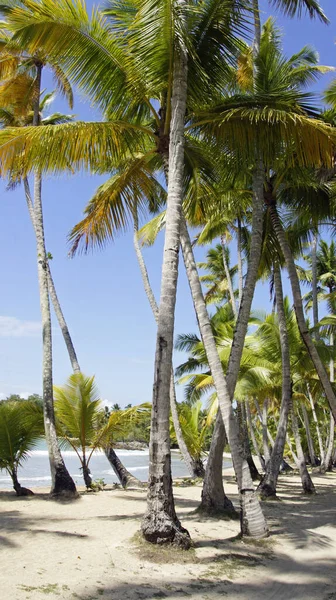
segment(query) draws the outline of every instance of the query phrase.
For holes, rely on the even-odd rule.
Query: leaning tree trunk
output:
[[[325,458],[325,454],[324,449],[322,437],[316,412],[313,398],[308,383],[307,385],[308,396],[310,403],[311,407],[317,435],[320,454],[320,458],[321,464],[324,463]]]
[[[165,239],[157,333],[150,442],[148,492],[147,497],[147,509],[142,522],[142,532],[146,540],[155,543],[172,543],[188,548],[191,543],[189,534],[181,525],[176,515],[175,510],[172,487],[169,421],[174,327],[180,241],[180,230],[183,196],[184,152],[185,141],[184,136],[184,124],[186,108],[188,67],[187,62],[187,51],[181,42],[181,47],[176,50],[173,79],[172,108],[169,148],[169,167]]]
[[[242,301],[243,285],[243,271],[242,248],[242,240],[241,221],[239,217],[237,220],[237,255],[238,277],[238,295],[239,293],[238,299],[239,307]]]
[[[13,485],[13,487],[15,491],[17,496],[30,496],[35,494],[29,489],[22,486],[21,485],[18,480],[16,468],[11,469],[13,470],[9,470],[9,473],[12,479]]]
[[[302,405],[302,410],[304,422],[304,425],[306,433],[308,449],[310,460],[312,467],[316,466],[316,459],[313,441],[310,429],[310,424],[308,415],[307,410],[303,402]]]
[[[329,433],[327,449],[325,456],[325,460],[323,464],[321,464],[321,471],[332,471],[332,457],[334,445],[335,433],[335,421],[332,413],[330,413]],[[332,355],[330,359],[330,382],[334,383],[335,378],[334,367],[334,335],[335,334],[331,333],[330,338],[330,346],[332,351]]]
[[[222,468],[223,470],[223,453],[227,440],[220,410],[218,410],[218,414],[215,423],[212,440],[208,457],[208,461],[206,469],[202,491],[202,496],[201,503],[198,509],[200,512],[212,515],[225,515],[234,518],[238,515],[231,501],[226,495],[224,489]]]
[[[170,389],[170,406],[174,428],[178,445],[183,459],[192,477],[202,477],[204,472],[204,468],[202,464],[193,460],[189,452],[183,436],[178,414],[177,407],[176,394],[174,380],[174,373],[172,367]],[[137,207],[135,206],[133,211],[134,227],[133,243],[146,295],[156,322],[158,322],[159,309],[150,283],[148,273],[141,250],[138,238],[138,216]]]
[[[47,267],[48,285],[50,297],[57,318],[67,349],[72,368],[75,374],[80,372],[80,368],[73,342],[59,301],[50,268],[49,262],[47,262]],[[34,214],[34,208],[30,191],[29,183],[26,177],[24,180],[24,184],[26,201],[32,224],[36,235],[35,219]]]
[[[263,403],[262,420],[262,433],[263,447],[265,463],[266,465],[266,470],[269,463],[271,455],[268,443],[269,432],[267,423],[268,407],[268,401],[266,398]],[[273,443],[272,444],[272,449],[274,446],[274,442],[272,439]]]
[[[276,489],[280,468],[283,458],[284,449],[286,441],[286,435],[291,402],[291,381],[290,358],[290,351],[283,295],[280,266],[276,263],[273,270],[279,329],[282,364],[282,396],[279,419],[276,436],[270,459],[267,465],[265,475],[259,487],[259,490],[263,498],[276,496]]]
[[[239,427],[241,443],[244,451],[244,456],[248,463],[251,475],[253,481],[260,481],[261,477],[255,464],[251,453],[250,444],[248,433],[246,417],[244,402],[237,401],[237,412]]]
[[[296,447],[297,456],[293,453],[294,461],[296,458],[296,462],[299,469],[303,490],[305,494],[315,494],[315,488],[312,480],[309,474],[306,464],[301,442],[297,419],[294,406],[291,406],[291,413],[292,429]]]
[[[53,394],[52,353],[52,338],[51,319],[48,286],[48,280],[47,257],[45,244],[42,203],[42,180],[40,172],[36,172],[34,179],[34,216],[37,250],[38,275],[42,323],[43,337],[43,343],[42,347],[43,353],[42,363],[43,381],[43,399],[45,432],[50,464],[52,481],[51,491],[52,495],[77,495],[76,486],[65,465],[59,447],[56,433],[54,409]],[[34,105],[34,112],[33,125],[39,126],[39,103],[41,84],[42,65],[37,64],[37,72]]]
[[[121,484],[123,488],[141,488],[145,486],[145,484],[131,474],[125,467],[117,455],[112,447],[107,447],[109,448],[104,449],[105,455],[113,469]]]
[[[319,319],[318,314],[318,310],[317,277],[317,232],[314,232],[311,247],[312,274],[312,289],[313,311],[313,322],[315,330],[315,335],[316,339],[319,339],[319,331],[317,327]]]
[[[224,236],[221,236],[221,241],[222,253],[223,263],[227,284],[229,293],[230,301],[232,308],[233,314],[235,319],[237,319],[237,309],[233,288],[232,281],[229,268],[228,263],[226,259],[226,252],[225,240]]]
[[[255,453],[259,460],[261,466],[264,471],[266,467],[266,466],[264,458],[261,453],[257,441],[255,434],[252,418],[251,413],[249,402],[247,399],[245,402],[245,407],[247,418],[247,422],[250,430],[250,434],[253,446]]]
[[[284,230],[277,211],[275,201],[269,202],[269,207],[272,224],[285,259],[293,296],[294,306],[297,321],[301,336],[316,370],[331,410],[336,420],[336,398],[326,370],[310,335],[304,315],[302,299],[299,281],[293,256]]]
[[[229,364],[229,368],[226,381],[213,334],[198,274],[191,243],[185,220],[182,217],[181,230],[181,242],[182,252],[200,331],[217,394],[219,405],[230,447],[240,495],[241,513],[242,520],[241,524],[242,534],[249,535],[253,537],[262,537],[268,534],[267,525],[258,499],[253,484],[248,464],[245,458],[239,437],[239,430],[232,406],[232,400],[237,379],[242,351],[247,328],[252,298],[247,297],[251,287],[251,282],[248,274],[245,289],[245,304],[243,298],[236,327],[237,335],[234,339]],[[253,219],[260,218],[262,229],[262,210]],[[246,328],[242,327],[246,312],[248,313],[246,321]],[[258,262],[257,266],[253,265],[257,273],[259,262],[260,253],[256,258]],[[252,297],[255,289],[252,285]],[[209,460],[206,468],[209,469]]]

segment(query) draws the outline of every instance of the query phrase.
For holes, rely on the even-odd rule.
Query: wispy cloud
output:
[[[41,334],[41,324],[39,321],[35,321],[21,320],[14,317],[4,316],[0,316],[0,337],[7,338],[34,337]]]

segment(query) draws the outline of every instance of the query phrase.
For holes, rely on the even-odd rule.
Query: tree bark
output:
[[[239,217],[237,220],[237,254],[238,276],[238,306],[240,306],[242,300],[243,286],[243,272],[242,249],[242,240],[241,221]]]
[[[283,458],[291,401],[291,380],[290,357],[290,351],[284,303],[280,266],[277,262],[273,268],[277,311],[279,328],[281,352],[282,364],[282,396],[279,419],[276,436],[271,456],[266,468],[265,475],[259,487],[259,490],[263,498],[276,496],[276,489],[280,468]]]
[[[86,460],[85,455],[84,458],[82,465],[82,469],[84,482],[87,489],[91,488],[92,482],[91,472],[87,463]]]
[[[305,494],[315,494],[315,488],[312,480],[309,474],[306,464],[301,442],[298,425],[297,418],[295,411],[294,406],[291,407],[292,429],[293,433],[296,447],[297,457],[297,465],[299,469],[303,490]],[[295,460],[295,453],[294,455],[293,455]]]
[[[244,451],[244,456],[248,463],[251,475],[253,481],[260,481],[261,477],[255,464],[251,453],[250,444],[248,433],[246,418],[245,407],[243,402],[237,401],[237,412],[239,427],[241,443]]]
[[[42,363],[43,383],[43,399],[45,432],[52,478],[51,495],[68,495],[73,496],[77,495],[76,487],[65,466],[59,447],[56,433],[54,409],[53,394],[52,351],[52,338],[51,319],[48,288],[48,282],[47,257],[45,245],[42,203],[42,181],[41,174],[36,171],[34,179],[34,219],[36,235],[38,275],[42,324],[43,336],[43,343],[42,347],[43,353]],[[41,84],[42,65],[37,65],[37,73],[34,103],[34,116],[33,125],[39,126],[39,103]]]
[[[169,419],[175,308],[176,300],[180,238],[180,230],[183,196],[184,152],[185,141],[184,136],[184,124],[186,108],[188,67],[187,60],[187,50],[182,44],[175,55],[173,79],[172,108],[169,149],[169,166],[165,242],[162,272],[160,304],[159,308],[155,362],[150,442],[148,491],[147,496],[147,509],[142,522],[142,532],[146,540],[155,543],[172,543],[186,548],[190,547],[191,542],[189,534],[181,525],[176,515],[172,488]]]
[[[105,454],[110,464],[124,489],[129,488],[141,488],[145,487],[145,484],[131,474],[122,463],[112,447],[107,447],[109,448],[104,449]]]
[[[333,450],[334,446],[335,432],[335,421],[332,413],[330,412],[329,434],[326,454],[324,464],[321,465],[321,471],[333,471],[332,458]],[[332,356],[330,360],[330,382],[334,383],[335,378],[334,365],[334,335],[335,334],[331,333],[330,338],[330,346],[332,350]]]
[[[250,430],[250,434],[253,446],[255,453],[259,460],[261,466],[264,471],[266,467],[266,466],[264,458],[261,453],[256,438],[254,430],[250,408],[249,401],[247,400],[246,399],[245,404],[247,418],[247,422]]]
[[[75,374],[80,372],[80,368],[76,353],[68,327],[59,301],[50,268],[49,262],[48,260],[47,265],[48,286],[50,298],[65,342],[72,368]],[[26,177],[24,180],[24,185],[26,201],[32,224],[36,236],[36,231],[34,217],[34,208],[30,191],[29,183]]]
[[[12,479],[13,483],[13,487],[15,491],[17,496],[31,496],[35,494],[29,489],[22,486],[19,482],[17,477],[17,473],[16,469],[14,469],[9,471],[9,473]]]
[[[302,402],[302,410],[307,440],[308,450],[311,464],[313,467],[316,466],[316,459],[313,441],[311,434],[310,428],[310,424],[308,415],[307,410],[304,404]]]
[[[278,214],[275,202],[270,202],[269,207],[272,224],[283,254],[285,258],[287,270],[289,275],[293,297],[295,314],[302,339],[306,347],[320,380],[331,410],[335,419],[336,417],[336,398],[331,385],[329,378],[308,330],[304,314],[300,286],[295,264],[293,256],[284,230]]]
[[[254,537],[263,537],[268,534],[267,525],[261,507],[254,488],[248,464],[244,457],[244,453],[240,442],[238,424],[233,412],[232,400],[237,379],[242,351],[247,328],[252,298],[248,297],[243,298],[236,327],[236,345],[234,337],[226,381],[217,349],[198,274],[191,243],[185,220],[182,217],[181,230],[181,242],[182,252],[197,318],[200,331],[217,394],[221,414],[229,442],[240,495],[241,513],[241,524],[242,534]],[[247,274],[246,293],[252,291],[253,297],[254,285]],[[259,218],[262,222],[260,211],[254,216],[254,220]],[[213,467],[208,459],[207,470]],[[260,253],[256,258],[259,266]],[[257,273],[258,268],[251,262]]]
[[[170,395],[170,408],[175,432],[178,445],[183,459],[192,477],[200,477],[204,471],[204,466],[202,471],[202,465],[193,460],[189,452],[183,436],[178,414],[177,407],[176,393],[175,388],[173,367],[171,372]],[[146,295],[153,313],[156,323],[158,322],[159,309],[150,283],[147,269],[141,250],[138,238],[138,216],[137,207],[134,207],[133,213],[134,225],[133,243]]]
[[[266,470],[269,463],[271,455],[268,443],[269,432],[267,424],[268,405],[268,401],[266,398],[263,403],[262,420],[262,429],[263,449],[266,468]],[[272,447],[274,447],[274,441],[272,438]]]
[[[320,456],[320,464],[323,464],[325,457],[324,448],[321,433],[317,416],[316,412],[313,398],[308,383],[307,385],[308,396],[310,403],[311,407],[317,435],[319,448]]]
[[[228,264],[226,258],[225,249],[226,251],[225,240],[224,236],[221,236],[221,242],[222,252],[223,264],[229,292],[230,301],[235,319],[237,319],[237,308],[235,300],[232,282]]]
[[[317,327],[319,319],[318,316],[318,308],[317,285],[317,234],[318,233],[314,232],[311,247],[312,272],[312,288],[313,310],[313,322],[315,330],[315,336],[318,341],[319,338],[319,331]]]

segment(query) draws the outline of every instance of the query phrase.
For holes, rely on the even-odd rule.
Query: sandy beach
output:
[[[269,539],[259,542],[243,541],[238,538],[239,522],[200,518],[194,511],[199,504],[200,486],[175,487],[175,497],[178,514],[194,540],[195,548],[188,553],[154,548],[140,541],[137,536],[146,496],[144,491],[117,489],[95,493],[82,493],[79,499],[71,503],[52,500],[48,497],[48,490],[39,490],[35,497],[19,499],[7,490],[0,493],[1,512],[0,519],[0,557],[1,565],[0,582],[1,596],[4,600],[79,599],[133,600],[162,599],[177,600],[182,598],[243,600],[331,600],[336,598],[336,474],[314,477],[318,493],[315,497],[306,497],[300,494],[300,484],[297,475],[282,476],[279,487],[281,501],[264,504],[271,531]],[[237,503],[236,488],[233,477],[224,478],[227,494]]]

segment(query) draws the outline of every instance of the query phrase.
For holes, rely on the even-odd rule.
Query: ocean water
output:
[[[41,443],[37,450],[32,451],[18,472],[18,478],[21,485],[32,488],[39,487],[48,487],[51,482],[48,455],[45,445]],[[117,455],[121,460],[126,468],[135,476],[142,481],[147,481],[149,456],[148,449],[143,450],[116,450]],[[93,480],[103,479],[106,484],[116,483],[118,480],[104,453],[100,451],[95,451],[90,462],[91,473]],[[74,451],[69,450],[63,451],[62,454],[68,470],[76,484],[83,485],[83,480],[81,475],[79,459]],[[172,453],[172,468],[173,478],[181,477],[190,475],[179,453],[174,451]],[[11,480],[6,471],[0,471],[0,489],[7,489],[12,487]],[[224,458],[224,468],[231,466],[232,462]]]

